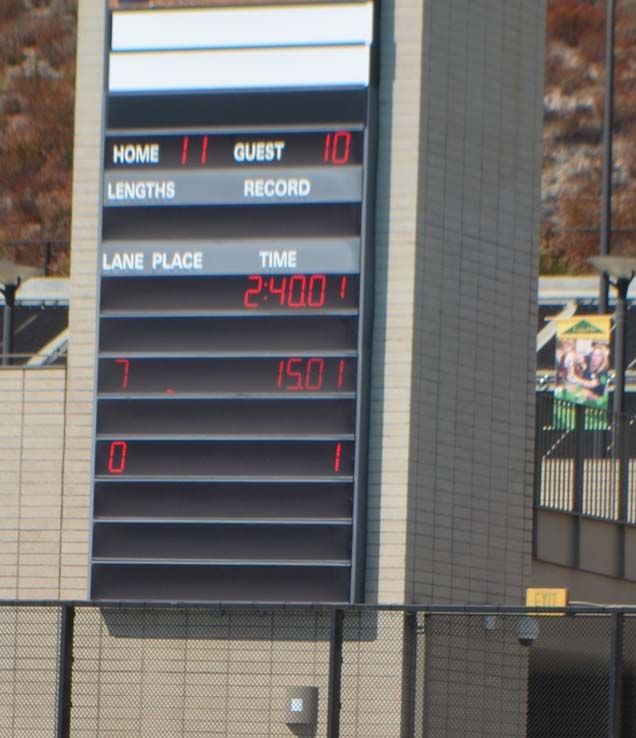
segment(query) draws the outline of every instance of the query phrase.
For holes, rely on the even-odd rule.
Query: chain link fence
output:
[[[423,608],[219,607],[97,606],[86,603],[13,603],[0,603],[0,735],[12,738],[231,738],[294,736],[337,738],[597,738],[634,735],[636,730],[636,609],[571,608],[539,614],[518,608]]]

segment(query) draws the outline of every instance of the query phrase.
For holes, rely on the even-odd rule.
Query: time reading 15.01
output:
[[[152,359],[120,357],[100,360],[99,373],[100,393],[124,392],[132,394],[164,394],[168,396],[204,393],[231,393],[239,391],[257,394],[277,392],[321,393],[338,392],[351,392],[355,390],[356,359],[352,357],[345,358],[317,356],[276,357],[227,357],[216,359]]]

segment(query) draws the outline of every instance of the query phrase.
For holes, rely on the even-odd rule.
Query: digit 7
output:
[[[127,359],[120,358],[114,360],[114,363],[122,365],[123,371],[121,386],[122,389],[128,389],[128,383],[129,369],[130,361]]]

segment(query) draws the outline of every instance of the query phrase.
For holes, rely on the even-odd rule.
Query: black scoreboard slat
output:
[[[284,19],[291,5],[270,6],[262,40],[241,41],[241,30],[231,35],[242,55],[257,52],[262,68],[225,66],[224,46],[181,48],[160,9],[110,12],[104,145],[102,224],[94,458],[90,595],[94,600],[360,602],[363,592],[369,356],[372,276],[371,243],[375,107],[373,2],[355,2],[292,6],[310,21],[297,39]],[[173,9],[185,25],[214,24],[215,7]],[[209,78],[192,69],[188,52],[194,50],[211,69]],[[246,14],[256,7],[227,3],[223,23],[232,23],[232,8]],[[325,57],[324,78],[316,70],[316,53]],[[279,61],[286,52],[297,61],[289,69]],[[174,75],[158,71],[167,59]],[[226,68],[229,81],[214,74]]]

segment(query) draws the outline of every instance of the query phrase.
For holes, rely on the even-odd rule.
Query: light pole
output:
[[[625,344],[626,328],[625,317],[628,287],[636,274],[636,258],[617,255],[604,255],[590,258],[589,263],[606,277],[609,284],[616,288],[617,296],[614,316],[615,326],[614,356],[615,372],[613,410],[614,448],[618,463],[617,468],[618,476],[617,485],[619,520],[618,576],[624,579],[626,571],[626,527],[628,515],[629,482],[626,436],[626,425],[624,413],[626,364],[625,357]]]
[[[615,50],[615,0],[606,0],[605,77],[604,113],[603,130],[603,159],[601,205],[600,256],[608,255],[611,251],[611,221],[613,157],[614,96]],[[605,314],[608,310],[608,277],[605,270],[601,270],[599,302],[599,314]]]
[[[11,365],[11,356],[13,351],[14,323],[14,312],[16,293],[21,282],[33,276],[44,274],[43,270],[39,268],[19,265],[5,261],[0,261],[0,292],[4,297],[2,353],[1,364],[5,366]]]

